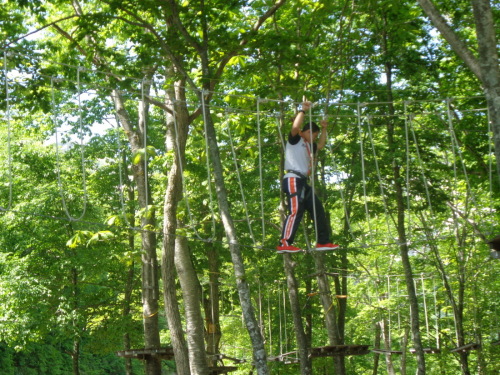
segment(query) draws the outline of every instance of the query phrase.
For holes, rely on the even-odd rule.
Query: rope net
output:
[[[454,235],[460,227],[469,227],[486,239],[494,234],[497,221],[493,201],[492,175],[493,153],[485,99],[481,97],[468,97],[396,102],[319,102],[307,114],[307,121],[329,121],[327,147],[319,154],[314,168],[315,178],[311,184],[329,212],[333,240],[348,248],[367,248],[379,246],[398,246],[404,241],[415,251],[424,251],[428,242],[444,240]],[[291,100],[265,99],[222,92],[203,93],[187,90],[187,98],[175,104],[185,107],[189,113],[200,113],[190,124],[186,152],[182,173],[184,194],[179,215],[182,225],[178,234],[204,241],[222,241],[213,176],[208,152],[204,119],[209,115],[214,119],[232,213],[236,222],[241,245],[257,249],[274,249],[278,240],[284,208],[280,206],[283,150],[298,104]],[[124,171],[136,160],[134,155],[119,156],[123,136],[118,142],[117,124],[109,87],[100,87],[94,77],[100,73],[77,67],[73,77],[63,78],[39,74],[35,82],[32,74],[9,68],[9,61],[5,54],[3,74],[4,87],[2,117],[7,125],[1,135],[2,168],[1,177],[3,189],[0,198],[1,210],[16,210],[21,197],[22,173],[29,147],[55,146],[55,170],[61,195],[62,213],[46,212],[34,205],[22,209],[76,221],[84,219],[88,201],[87,181],[93,169],[84,151],[91,144],[101,143],[102,155],[94,162],[113,171],[109,177],[115,179],[116,189],[108,194],[114,206],[123,207]],[[176,134],[179,117],[165,99],[162,82],[152,83],[156,95],[144,92],[142,80],[137,80],[131,89],[121,91],[133,113],[141,109],[140,102],[167,103],[165,108],[150,106],[144,146],[145,180],[153,195],[160,197],[165,174],[174,161],[176,150],[165,148],[163,130],[168,117]],[[26,92],[32,86],[41,94],[39,100],[53,102],[50,113],[29,113],[23,103]],[[404,205],[406,238],[397,235],[397,205]],[[396,179],[401,186],[404,202],[395,202]],[[303,222],[311,234],[315,232],[313,220]],[[299,230],[296,243],[307,242]],[[47,134],[58,135],[55,142]]]

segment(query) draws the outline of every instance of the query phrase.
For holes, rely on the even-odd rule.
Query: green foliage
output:
[[[269,1],[176,1],[180,24],[172,24],[174,9],[158,1],[124,2],[82,2],[83,16],[76,16],[74,7],[65,1],[3,1],[0,10],[1,39],[14,48],[6,56],[7,65],[0,74],[10,95],[10,140],[5,125],[0,129],[0,206],[7,208],[0,217],[0,373],[68,374],[73,343],[81,342],[80,371],[88,374],[124,373],[123,362],[112,353],[122,348],[123,333],[129,333],[133,346],[142,346],[142,318],[139,279],[141,231],[160,231],[162,217],[156,225],[140,226],[142,218],[155,218],[170,182],[166,179],[178,150],[165,150],[165,129],[172,130],[171,117],[164,113],[165,91],[175,82],[182,82],[191,119],[183,169],[183,197],[179,203],[177,235],[187,237],[204,293],[209,293],[210,273],[219,274],[222,336],[221,351],[233,357],[249,359],[238,373],[250,372],[251,344],[242,321],[231,261],[217,205],[216,190],[208,154],[198,88],[212,89],[207,104],[215,123],[228,197],[251,288],[270,355],[296,348],[285,285],[282,259],[274,253],[281,226],[279,177],[282,151],[281,136],[286,139],[296,104],[305,97],[318,103],[313,116],[328,116],[331,147],[320,153],[315,188],[329,212],[334,242],[342,243],[342,251],[325,256],[325,268],[340,275],[329,280],[337,314],[341,314],[339,295],[348,295],[344,343],[373,344],[377,322],[390,319],[394,347],[401,345],[409,320],[399,243],[396,181],[403,185],[405,227],[412,266],[419,289],[420,322],[424,345],[436,342],[438,332],[443,354],[426,357],[429,373],[457,373],[460,365],[449,349],[457,345],[450,298],[462,299],[465,339],[486,341],[480,356],[471,352],[471,362],[493,372],[499,352],[488,343],[498,310],[497,263],[487,258],[488,250],[478,232],[489,238],[498,232],[498,188],[490,183],[491,155],[484,99],[475,78],[429,27],[416,4],[390,0],[346,2],[306,1],[288,2],[256,32],[256,20],[269,9]],[[314,278],[315,266],[309,253],[295,258],[301,305],[311,327],[312,346],[328,345],[323,312]],[[127,134],[115,129],[115,107],[109,95],[114,88],[123,94],[132,125],[136,123],[143,79],[152,79],[146,147],[131,152]],[[468,3],[454,1],[439,4],[458,33],[472,46],[475,40]],[[148,189],[154,203],[140,211],[131,170],[148,159]],[[372,355],[346,357],[347,373],[372,374]],[[314,224],[306,218],[296,243],[303,244],[314,237]],[[270,364],[272,372],[296,374],[298,368],[278,362]],[[314,359],[314,371],[327,373],[332,359]],[[217,251],[218,271],[208,270],[208,251]],[[23,33],[42,28],[37,38],[14,43]],[[53,136],[56,128],[60,135],[58,161]],[[415,370],[415,358],[408,356],[407,372]],[[86,201],[86,214],[82,221],[69,220],[82,212]],[[1,94],[2,114],[6,118],[6,95]],[[446,275],[451,295],[441,286]],[[383,299],[389,281],[391,297]],[[399,181],[394,175],[395,166],[401,169]],[[398,146],[389,149],[388,137]]]

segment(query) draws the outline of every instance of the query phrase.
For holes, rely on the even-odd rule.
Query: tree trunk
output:
[[[146,349],[160,349],[160,344],[158,317],[159,308],[158,303],[159,288],[158,281],[158,267],[156,251],[156,234],[151,229],[155,227],[155,212],[150,208],[153,204],[147,179],[147,161],[143,160],[139,164],[132,164],[132,171],[137,188],[139,207],[145,211],[141,218],[141,226],[144,230],[141,233],[142,254],[141,255],[142,267],[141,271],[143,312],[144,341]],[[147,111],[147,104],[141,103],[139,111],[139,125],[137,129],[132,125],[121,94],[118,90],[113,90],[112,95],[116,113],[121,125],[124,129],[129,141],[132,153],[136,153],[144,147],[144,142]],[[155,356],[147,356],[145,363],[145,369],[146,375],[161,375],[161,366],[160,359]],[[143,157],[147,157],[145,151]]]
[[[456,240],[458,249],[457,254],[457,260],[459,273],[458,276],[459,283],[458,284],[458,297],[453,306],[454,308],[454,314],[456,334],[458,347],[466,345],[463,319],[465,302],[465,290],[467,275],[466,277],[467,259],[465,249],[466,243],[465,238],[462,237],[458,227],[455,231]],[[459,358],[461,369],[463,375],[469,375],[471,374],[468,361],[469,351],[459,352]],[[455,212],[453,212],[454,220],[458,220]]]
[[[410,316],[414,347],[417,360],[417,375],[424,375],[426,371],[425,366],[425,359],[421,339],[419,317],[419,307],[415,287],[407,242],[405,223],[405,203],[402,184],[401,168],[398,163],[397,152],[398,145],[394,139],[394,123],[388,118],[387,127],[387,135],[389,156],[393,157],[392,166],[392,175],[394,190],[394,198],[396,202],[396,210],[397,216],[396,223],[401,260],[404,272],[410,307]],[[393,106],[392,83],[392,65],[388,60],[385,64],[385,71],[387,79],[386,88],[387,96],[387,100],[389,104],[389,115],[394,118],[395,111]],[[387,54],[387,40],[385,37],[383,48]]]
[[[184,299],[186,326],[187,324],[187,334],[188,350],[191,375],[208,375],[209,371],[204,343],[204,327],[203,318],[201,312],[201,296],[200,285],[191,258],[188,247],[187,238],[180,236],[176,236],[175,252],[175,264],[183,293]]]
[[[190,364],[187,345],[184,335],[176,292],[175,261],[175,256],[177,220],[177,206],[182,197],[182,166],[184,162],[185,147],[188,131],[188,121],[187,108],[179,103],[185,103],[184,92],[181,87],[174,91],[169,91],[174,110],[175,121],[169,121],[167,133],[167,150],[171,145],[174,150],[174,162],[170,169],[168,179],[168,185],[165,191],[163,213],[164,218],[163,229],[162,260],[162,279],[164,287],[163,294],[167,319],[176,365],[177,375],[190,375]],[[173,125],[177,124],[177,130]],[[175,99],[179,96],[179,100]]]
[[[463,265],[465,261],[459,252],[459,258],[457,263],[461,264],[458,278],[459,282],[458,287],[458,302],[454,294],[452,287],[445,269],[445,265],[440,255],[439,250],[435,244],[432,231],[426,221],[424,216],[420,214],[420,219],[425,229],[425,234],[428,240],[428,243],[436,262],[436,267],[439,273],[444,286],[447,297],[452,308],[455,327],[456,343],[457,347],[465,345],[465,340],[463,326],[463,297],[465,289],[465,278]],[[468,357],[467,353],[460,353],[466,355],[459,355],[459,360],[463,375],[464,374],[469,374]],[[457,243],[461,242],[460,238],[457,237]]]
[[[336,301],[338,307],[336,323],[337,329],[337,333],[339,340],[339,344],[341,345],[345,344],[345,329],[347,306],[347,297],[348,293],[347,284],[347,277],[339,277],[338,275],[334,277]],[[345,360],[345,356],[339,356],[335,358],[339,370],[338,371],[339,374],[346,374]],[[347,254],[344,252],[342,252],[341,257],[341,269],[346,270],[349,268],[347,258]]]
[[[82,328],[78,325],[79,306],[79,301],[78,278],[78,271],[74,266],[71,270],[71,282],[73,290],[72,291],[72,299],[73,309],[75,316],[73,319],[73,327],[76,333],[82,331],[83,326]],[[75,335],[73,339],[72,362],[73,371],[73,375],[80,375],[79,363],[80,355],[80,339],[79,335]]]
[[[410,331],[410,327],[405,327],[404,335],[403,337],[403,341],[401,345],[402,355],[401,354],[400,373],[402,375],[406,375],[407,350],[409,338]]]
[[[309,357],[309,349],[303,323],[298,290],[299,288],[294,272],[296,264],[292,259],[290,254],[283,254],[283,258],[284,266],[287,282],[288,293],[290,301],[292,316],[297,344],[298,355],[300,363],[301,375],[308,375],[312,374],[311,361]]]
[[[153,204],[147,180],[147,159],[143,162],[132,166],[133,175],[137,188],[139,205],[141,209],[145,210],[141,221],[142,233],[141,231],[142,245],[142,292],[144,339],[146,349],[158,349],[160,345],[160,340],[158,322],[158,297],[159,293],[158,278],[158,267],[156,251],[156,234],[151,230],[155,225],[155,213],[147,207]],[[128,138],[132,154],[144,147],[144,140],[146,136],[146,125],[149,106],[146,102],[141,102],[138,109],[138,127],[133,126],[119,90],[113,89],[111,95],[117,116]],[[161,375],[161,362],[156,356],[147,356],[145,367],[146,375]],[[71,0],[75,13],[79,16],[83,16],[84,12],[78,0]],[[96,66],[100,67],[104,60],[97,51],[92,60]],[[150,81],[145,80],[143,90],[148,94],[150,86]],[[94,45],[100,44],[89,34],[85,37]],[[63,32],[63,36],[74,42],[70,35]],[[146,159],[146,151],[143,155]]]
[[[477,39],[478,43],[479,59],[477,59],[467,46],[453,30],[448,24],[439,11],[430,0],[418,0],[424,12],[441,34],[448,42],[452,48],[482,84],[487,102],[491,127],[493,132],[496,162],[498,182],[500,179],[500,70],[498,62],[498,57],[496,35],[491,6],[489,0],[472,0],[472,4],[475,21]]]
[[[209,273],[209,284],[203,301],[205,314],[205,336],[208,359],[210,366],[214,366],[218,363],[214,356],[220,352],[219,346],[221,337],[220,318],[219,278],[220,271],[219,266],[218,252],[213,243],[207,243],[207,254]]]
[[[380,349],[381,339],[381,330],[380,326],[377,321],[374,326],[375,335],[374,344],[374,348],[376,349]],[[378,374],[378,370],[380,359],[380,354],[378,353],[374,353],[373,369],[372,374],[372,375],[376,375]]]
[[[244,264],[239,245],[233,220],[229,209],[229,205],[224,180],[219,150],[214,125],[210,114],[209,107],[207,107],[205,120],[210,157],[213,164],[213,169],[218,202],[221,216],[228,242],[239,295],[240,302],[246,326],[252,343],[254,363],[259,375],[268,374],[267,357],[264,346],[264,343],[255,314],[254,308],[251,302],[250,290],[246,279]]]
[[[384,344],[384,348],[386,352],[385,357],[387,372],[388,375],[395,375],[394,365],[393,364],[391,351],[393,350],[391,343],[390,336],[390,329],[386,317],[379,322],[379,324],[381,333],[383,338]]]
[[[419,309],[417,296],[413,279],[413,274],[410,260],[405,228],[404,202],[403,191],[401,183],[400,167],[394,164],[394,185],[396,189],[397,213],[398,211],[397,219],[398,239],[400,249],[401,259],[404,271],[405,279],[408,295],[410,307],[411,330],[413,337],[413,342],[417,358],[417,375],[425,375],[425,359],[421,342],[419,316]],[[392,141],[392,136],[390,136],[389,146],[394,150],[394,145]]]
[[[72,360],[73,375],[80,375],[79,364],[80,349],[80,345],[79,338],[75,338],[73,341]]]
[[[500,75],[499,58],[497,50],[497,43],[495,27],[491,6],[489,0],[471,0],[475,19],[477,40],[478,40],[479,61],[483,86],[488,106],[491,127],[493,132],[493,139],[496,158],[497,173],[500,182]]]
[[[342,341],[339,333],[339,329],[337,319],[337,313],[333,297],[325,267],[325,253],[312,254],[315,262],[315,267],[317,274],[316,278],[319,292],[324,314],[325,324],[328,336],[329,345],[341,345]],[[335,372],[336,375],[345,375],[345,367],[343,363],[343,358],[340,356],[334,356],[333,360]]]
[[[134,287],[135,267],[135,263],[131,257],[131,262],[128,268],[127,273],[124,294],[124,303],[122,315],[125,317],[129,316],[131,309],[132,295]],[[135,247],[135,233],[131,228],[128,232],[128,246],[131,251],[133,251]],[[124,358],[126,375],[133,375],[132,362],[132,358]],[[131,349],[130,344],[130,336],[127,331],[123,336],[124,351],[125,350]],[[133,202],[135,198],[133,188],[127,185],[126,184],[127,193],[129,202]],[[135,221],[133,212],[124,212],[125,216],[130,213],[129,226],[134,228],[135,224]]]

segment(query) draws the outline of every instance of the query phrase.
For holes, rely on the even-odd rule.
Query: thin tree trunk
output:
[[[137,189],[139,205],[145,211],[141,218],[141,227],[145,229],[141,233],[141,242],[142,246],[141,263],[143,315],[144,339],[145,349],[160,349],[160,344],[158,317],[159,308],[158,303],[159,288],[158,281],[158,267],[156,251],[156,234],[149,229],[154,227],[156,221],[154,211],[149,208],[153,204],[147,179],[147,169],[144,161],[132,165],[132,170]],[[118,90],[113,90],[112,96],[117,116],[128,137],[132,153],[137,152],[144,147],[144,143],[147,106],[142,102],[139,111],[140,115],[138,128],[133,126],[126,109],[121,94]],[[147,356],[145,363],[145,369],[146,375],[161,375],[161,366],[160,359],[155,356]]]
[[[72,360],[73,375],[80,375],[79,363],[80,351],[80,345],[79,338],[75,338],[73,341]]]
[[[325,267],[325,253],[313,254],[313,256],[315,263],[315,267],[317,274],[316,278],[320,295],[320,298],[323,308],[325,323],[329,341],[329,345],[338,345],[342,344],[337,321],[337,313],[335,305],[335,301],[332,297],[332,293]],[[334,356],[333,360],[335,372],[336,375],[345,375],[345,367],[341,356]]]
[[[465,340],[463,326],[463,299],[465,288],[465,284],[464,265],[465,261],[459,252],[459,258],[457,263],[461,265],[458,279],[459,281],[458,290],[458,302],[455,296],[442,260],[438,249],[433,238],[432,231],[426,221],[424,216],[420,214],[420,219],[425,229],[425,236],[429,239],[428,243],[436,262],[436,267],[439,273],[444,286],[447,297],[451,305],[453,313],[455,327],[456,343],[457,347],[465,345]],[[470,374],[468,363],[468,352],[459,354],[459,360],[463,375],[464,374]],[[457,237],[457,243],[461,242],[460,238]]]
[[[141,222],[142,228],[147,228],[141,233],[142,241],[142,286],[144,339],[146,349],[157,349],[160,345],[160,341],[158,325],[158,293],[159,295],[156,249],[156,236],[154,232],[146,229],[154,228],[155,222],[154,212],[150,212],[142,217]],[[147,119],[148,107],[146,103],[141,103],[139,107],[139,119],[137,127],[133,127],[119,90],[114,89],[111,94],[117,116],[128,137],[132,153],[142,148],[145,135],[145,126]],[[143,163],[132,166],[134,180],[137,186],[139,206],[148,212],[148,206],[153,204],[146,179],[147,169]],[[156,356],[147,356],[145,367],[146,375],[159,375],[161,371],[161,362]],[[83,16],[84,12],[78,0],[71,0],[76,15]],[[99,67],[104,62],[98,52],[92,58],[94,64]],[[99,45],[89,33],[86,37],[92,45]],[[62,35],[71,41],[75,42],[69,34],[62,33]],[[146,84],[145,93],[150,89]],[[60,32],[61,28],[55,28]],[[87,52],[82,49],[83,54]]]
[[[244,263],[240,249],[233,220],[229,208],[227,193],[225,186],[219,150],[214,125],[210,114],[209,107],[207,107],[207,114],[204,120],[206,122],[207,136],[210,157],[213,164],[213,169],[218,202],[221,216],[229,246],[233,268],[235,275],[240,302],[246,326],[252,343],[254,363],[259,375],[269,374],[267,363],[267,357],[264,346],[264,341],[260,331],[259,326],[251,300],[249,285],[246,279]]]
[[[175,244],[177,225],[177,206],[182,197],[182,180],[181,175],[188,129],[188,122],[187,109],[179,103],[185,103],[182,88],[173,91],[169,91],[176,119],[169,122],[167,132],[167,148],[171,147],[174,151],[174,162],[169,171],[168,184],[165,192],[163,212],[164,221],[163,226],[162,265],[163,294],[167,319],[178,375],[190,375],[190,364],[187,345],[182,327],[182,323],[176,291],[175,262]],[[173,125],[177,123],[177,130]],[[175,99],[179,96],[179,101]]]
[[[410,307],[411,328],[417,363],[417,375],[425,375],[425,359],[421,339],[420,330],[418,301],[414,284],[412,268],[409,256],[409,250],[407,242],[405,223],[405,204],[403,190],[401,182],[402,178],[401,173],[401,168],[397,162],[397,158],[394,157],[392,163],[394,192],[395,196],[397,217],[396,222],[401,260],[404,272]],[[392,65],[388,60],[385,65],[385,71],[387,79],[386,89],[389,106],[389,114],[394,118],[395,111],[393,106],[392,85]],[[387,128],[388,149],[390,155],[396,155],[397,145],[394,139],[394,124],[388,119]],[[384,36],[383,50],[387,55],[387,36]]]
[[[454,306],[455,308],[454,312],[456,335],[458,346],[463,346],[466,344],[465,339],[465,333],[463,329],[464,324],[463,319],[465,300],[466,272],[467,260],[465,252],[465,238],[462,237],[460,232],[457,227],[455,234],[458,249],[457,254],[457,262],[459,271],[458,278],[459,282],[458,287],[458,298]],[[471,374],[468,361],[469,351],[459,352],[459,356],[462,374],[467,375]],[[453,211],[454,221],[459,220],[456,216],[456,212]]]
[[[384,343],[384,348],[386,352],[385,357],[387,372],[390,375],[395,375],[394,364],[393,366],[392,355],[391,351],[393,350],[390,339],[390,329],[386,317],[379,322]]]
[[[407,350],[409,338],[410,331],[410,327],[406,327],[404,332],[403,341],[401,345],[402,354],[401,356],[400,371],[401,375],[406,375]]]
[[[381,340],[381,330],[380,326],[377,321],[375,324],[374,331],[375,331],[374,348],[378,349],[380,348]],[[380,359],[380,354],[378,353],[374,353],[373,370],[372,375],[376,375],[378,374],[378,370]]]
[[[72,298],[73,308],[75,315],[79,315],[79,301],[78,278],[78,273],[77,269],[73,267],[71,270],[71,282],[73,290],[72,291]],[[79,335],[75,335],[73,339],[72,362],[73,371],[73,375],[80,375],[79,361],[80,357],[80,339]],[[73,318],[73,323],[74,329],[79,332],[82,331],[77,322],[77,318]]]
[[[208,360],[210,366],[214,366],[218,363],[214,356],[220,352],[219,347],[221,338],[220,317],[219,279],[220,269],[217,249],[212,242],[207,245],[207,254],[209,273],[209,284],[203,301],[205,314],[205,336]]]
[[[347,307],[347,297],[348,293],[347,284],[347,277],[339,277],[337,274],[334,278],[336,301],[338,307],[336,323],[337,329],[337,333],[339,340],[339,345],[345,344],[345,327]],[[339,369],[339,374],[346,374],[345,356],[339,356],[335,358],[336,362]],[[347,254],[344,252],[342,252],[341,257],[341,270],[347,270],[348,268]]]
[[[287,283],[288,292],[291,308],[292,316],[297,344],[298,355],[300,363],[301,375],[308,375],[312,374],[311,360],[308,355],[309,353],[309,349],[302,319],[302,312],[300,306],[298,287],[298,283],[295,277],[294,270],[296,264],[292,259],[290,254],[283,254],[283,260]]]
[[[132,293],[134,288],[135,266],[135,262],[132,260],[128,268],[125,286],[124,297],[123,316],[126,317],[130,314],[131,307]],[[128,245],[130,250],[133,250],[135,245],[135,236],[134,231],[130,229],[128,232]],[[132,362],[132,358],[124,358],[126,375],[133,375]],[[127,331],[123,336],[124,349],[126,350],[130,349],[130,336]],[[128,195],[128,201],[133,201],[135,197],[134,196],[134,191],[130,186],[126,186]],[[130,218],[129,224],[131,227],[135,227],[135,220],[133,219],[134,215],[129,215],[131,219]]]

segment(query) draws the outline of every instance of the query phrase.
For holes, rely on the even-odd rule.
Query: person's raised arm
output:
[[[291,131],[290,132],[292,136],[295,136],[300,133],[302,125],[304,121],[306,112],[307,111],[309,110],[311,106],[311,102],[307,101],[302,102],[302,107],[301,109],[298,113],[294,120]]]
[[[325,147],[327,139],[327,129],[328,123],[326,119],[322,119],[320,123],[322,129],[321,132],[320,136],[317,143],[317,149],[318,151]]]

